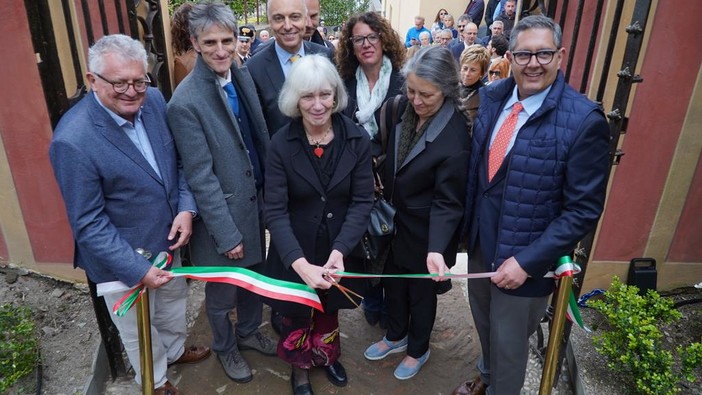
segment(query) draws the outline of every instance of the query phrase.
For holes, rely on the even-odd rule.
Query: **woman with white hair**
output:
[[[283,316],[278,352],[279,357],[292,365],[291,381],[294,394],[312,394],[308,371],[314,366],[323,366],[332,385],[343,386],[348,384],[345,369],[338,360],[341,352],[338,309],[356,307],[333,284],[337,280],[331,277],[335,271],[363,271],[363,263],[348,256],[359,242],[367,226],[372,205],[374,185],[371,164],[370,141],[365,130],[340,113],[347,106],[347,95],[342,80],[331,62],[323,56],[308,54],[293,64],[279,97],[279,107],[292,121],[274,134],[268,150],[265,171],[265,218],[272,238],[264,273],[271,277],[305,284],[316,289],[324,308],[324,313],[297,303],[272,300],[268,303]],[[342,279],[340,283],[362,294],[365,280]]]

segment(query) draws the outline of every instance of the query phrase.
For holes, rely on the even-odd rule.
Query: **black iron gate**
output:
[[[118,33],[125,34],[142,41],[149,56],[149,74],[153,86],[159,87],[167,99],[172,93],[168,64],[165,38],[167,33],[163,28],[162,17],[167,10],[162,10],[158,0],[60,0],[61,20],[53,20],[49,2],[32,0],[25,0],[25,4],[34,50],[37,55],[39,72],[52,128],[56,126],[61,116],[87,92],[80,54],[85,52],[97,39],[105,35]],[[110,318],[110,314],[102,298],[97,297],[95,284],[88,279],[89,286],[98,325],[106,351],[113,379],[126,373],[121,344],[118,333]],[[69,45],[71,62],[62,64],[57,43],[57,34],[54,24],[65,27],[65,40]],[[70,68],[77,86],[66,87],[62,72],[62,68]],[[108,12],[116,15],[116,23],[109,24]],[[87,37],[85,47],[81,46],[82,37]],[[94,10],[99,14],[99,18],[92,17]]]
[[[84,79],[85,71],[82,67],[80,54],[85,52],[99,37],[109,34],[122,33],[142,41],[149,55],[149,75],[152,81],[152,85],[160,88],[166,98],[170,98],[172,91],[170,80],[166,47],[166,33],[163,28],[162,17],[167,10],[161,10],[160,0],[60,0],[61,21],[52,20],[52,16],[50,2],[31,0],[25,0],[25,4],[34,50],[38,58],[38,67],[51,123],[54,128],[62,115],[87,92]],[[70,46],[71,64],[62,64],[59,55],[60,49],[57,44],[57,32],[53,24],[66,26],[65,39]],[[61,70],[65,68],[70,68],[76,81],[76,86],[66,87]],[[108,13],[116,14],[116,24],[109,22]],[[83,34],[88,39],[84,49],[81,45]],[[92,16],[95,10],[99,15],[99,19]]]
[[[609,111],[603,108],[609,121],[611,139],[610,144],[611,166],[617,165],[624,153],[618,147],[620,137],[626,130],[628,120],[625,116],[631,91],[634,84],[643,82],[643,78],[635,72],[643,42],[643,37],[651,7],[652,0],[609,0],[608,4],[614,4],[612,25],[605,28],[600,26],[605,0],[597,0],[593,17],[589,19],[584,18],[584,11],[585,0],[577,0],[575,17],[571,25],[566,19],[571,5],[569,0],[550,0],[543,9],[548,16],[558,21],[564,32],[572,32],[565,72],[566,81],[585,95],[589,80],[597,84],[594,100],[601,105],[606,92],[611,91],[607,83],[614,57],[614,50],[623,16],[624,3],[634,3],[631,22],[626,28],[626,46],[621,62],[621,66],[617,74],[618,80],[614,93],[612,107]],[[582,283],[585,277],[588,262],[594,241],[595,232],[594,230],[579,243],[574,253],[575,260],[582,268],[581,273],[576,276],[573,288],[576,297],[580,296]],[[588,43],[580,85],[576,87],[575,82],[571,80],[574,58],[577,48],[579,35],[583,27],[592,34]],[[594,57],[598,31],[601,31],[599,39],[607,40],[601,72],[593,78],[592,64]],[[560,371],[572,324],[567,322],[561,347],[558,373]],[[556,14],[560,8],[560,14]]]

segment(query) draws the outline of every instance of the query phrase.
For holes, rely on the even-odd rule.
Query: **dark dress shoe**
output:
[[[178,395],[181,393],[168,381],[166,381],[166,383],[160,387],[154,390],[154,395]]]
[[[314,395],[310,382],[298,385],[297,381],[296,381],[294,373],[291,373],[290,379],[293,392],[293,395]]]
[[[347,375],[345,369],[342,364],[337,360],[335,363],[325,368],[326,370],[327,376],[330,382],[336,386],[341,387],[346,386],[348,382]]]
[[[463,383],[456,388],[452,393],[452,395],[481,395],[485,394],[487,386],[481,379],[479,376],[474,379]]]
[[[175,361],[169,364],[169,366],[177,364],[184,364],[200,362],[210,356],[211,351],[209,347],[201,346],[189,346],[191,347],[186,347],[182,355]]]
[[[271,325],[271,326],[275,333],[280,336],[280,335],[282,331],[283,321],[283,317],[278,311],[272,310],[271,311],[270,317]]]

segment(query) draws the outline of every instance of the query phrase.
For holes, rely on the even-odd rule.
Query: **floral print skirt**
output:
[[[281,336],[277,348],[278,356],[283,360],[300,369],[307,369],[318,366],[330,366],[339,358],[341,351],[339,332],[338,310],[329,314],[320,312],[314,309],[309,317],[283,317]]]

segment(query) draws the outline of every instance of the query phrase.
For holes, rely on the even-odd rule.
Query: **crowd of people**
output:
[[[467,249],[470,273],[491,273],[489,277],[468,282],[469,300],[481,347],[478,376],[458,385],[453,394],[519,394],[524,381],[529,339],[543,315],[555,281],[543,276],[597,224],[603,208],[608,166],[609,130],[601,109],[567,85],[559,68],[565,53],[558,24],[540,14],[515,21],[515,0],[490,1],[472,0],[457,19],[441,8],[429,30],[419,15],[403,40],[378,12],[351,15],[331,41],[320,25],[320,0],[268,0],[266,9],[270,27],[257,33],[254,26],[239,26],[229,6],[218,2],[186,3],[174,12],[172,26],[176,88],[169,102],[149,82],[146,51],[140,42],[120,34],[104,36],[90,48],[87,77],[92,91],[61,118],[50,147],[50,159],[65,202],[76,245],[75,262],[94,283],[121,281],[127,285],[144,284],[152,295],[152,332],[155,394],[180,394],[167,377],[168,365],[199,362],[214,352],[228,378],[243,384],[255,375],[240,351],[251,349],[289,363],[291,390],[294,395],[313,394],[309,369],[322,368],[332,385],[345,386],[349,379],[341,361],[340,310],[358,307],[342,289],[365,295],[362,306],[367,322],[385,328],[385,335],[361,354],[372,362],[394,353],[404,354],[393,375],[403,381],[418,375],[431,356],[430,339],[437,311],[437,297],[451,288],[448,274],[461,244]],[[316,290],[324,311],[289,301],[268,299],[236,285],[208,281],[205,288],[205,309],[212,333],[212,345],[186,346],[185,281],[154,265],[136,249],[172,252],[176,268],[186,247],[193,266],[244,267],[271,278],[304,284]],[[393,240],[382,260],[383,281],[342,277],[337,272],[367,272],[368,258],[355,253],[368,227],[377,194],[395,207]],[[135,311],[131,310],[123,317],[112,316],[140,385],[141,373]],[[261,331],[263,303],[270,305],[275,339]],[[479,40],[478,30],[484,13],[490,34]],[[125,295],[119,291],[104,297],[108,308]],[[433,279],[408,276],[434,273]],[[432,31],[437,31],[438,44],[432,44]],[[236,308],[236,325],[229,317]],[[271,243],[266,251],[266,229]]]

